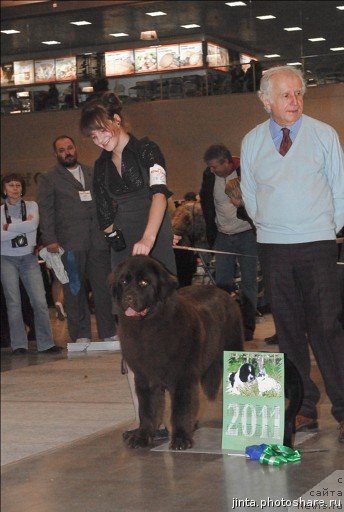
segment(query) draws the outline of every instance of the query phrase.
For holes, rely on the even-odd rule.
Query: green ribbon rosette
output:
[[[291,462],[297,462],[301,460],[301,455],[299,451],[283,445],[267,445],[259,459],[260,463],[269,465],[278,466],[281,464]]]

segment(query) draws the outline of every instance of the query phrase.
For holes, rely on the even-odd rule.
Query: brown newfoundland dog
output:
[[[159,262],[148,256],[139,255],[130,257],[118,265],[111,277],[118,318],[118,333],[121,343],[123,357],[134,372],[136,390],[139,404],[140,426],[127,438],[127,442],[132,448],[146,446],[152,441],[154,433],[162,422],[165,390],[169,391],[171,398],[171,420],[172,430],[171,449],[182,450],[192,447],[199,402],[199,384],[201,384],[207,397],[212,400],[216,398],[222,377],[223,357],[223,350],[243,350],[243,330],[240,310],[236,302],[225,292],[214,286],[208,285],[194,285],[177,290],[177,280]]]

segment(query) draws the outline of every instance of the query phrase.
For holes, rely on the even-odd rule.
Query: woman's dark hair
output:
[[[112,121],[115,114],[119,115],[122,118],[121,114],[122,106],[121,102],[117,96],[111,92],[105,92],[98,95],[85,104],[82,110],[80,122],[80,130],[84,135],[89,136],[92,131],[102,128],[106,128],[109,122]]]
[[[26,183],[24,179],[20,174],[16,173],[11,173],[3,176],[1,180],[1,197],[5,199],[7,196],[4,192],[4,185],[9,182],[16,181],[21,183],[22,189],[21,195],[24,196],[26,191]]]

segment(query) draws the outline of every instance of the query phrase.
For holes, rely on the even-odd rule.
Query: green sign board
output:
[[[283,444],[285,400],[284,395],[284,354],[267,352],[233,352],[225,351],[224,356],[223,401],[223,416],[222,449],[233,450],[245,450],[246,446],[262,444]]]

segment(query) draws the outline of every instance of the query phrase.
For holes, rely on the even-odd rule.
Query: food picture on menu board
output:
[[[140,49],[135,49],[135,72],[140,73],[153,72],[157,70],[157,53],[156,48],[144,48]]]
[[[229,62],[229,54],[227,49],[212,43],[208,43],[207,56],[207,62],[209,67],[215,67],[221,70],[226,71],[228,70]]]
[[[14,72],[13,63],[8,63],[10,64],[1,65],[0,69],[1,77],[1,84],[2,86],[6,85],[6,86],[10,85],[14,85]]]
[[[34,63],[32,59],[27,61],[14,61],[14,81],[15,85],[24,85],[34,83]]]
[[[39,60],[35,61],[35,82],[48,82],[55,81],[55,61],[52,59],[48,60]]]
[[[195,67],[200,67],[203,65],[202,48],[202,42],[197,42],[195,43],[190,43],[180,44],[180,67],[186,67],[184,68]]]
[[[59,81],[76,80],[76,57],[69,57],[63,58],[55,59],[56,69],[56,80]]]
[[[157,52],[158,70],[166,70],[179,68],[179,62],[180,58],[179,49],[179,44],[171,45],[158,47]]]
[[[115,76],[128,75],[133,74],[135,70],[134,65],[134,50],[122,50],[120,51],[109,52],[105,53],[105,70],[106,76]]]

